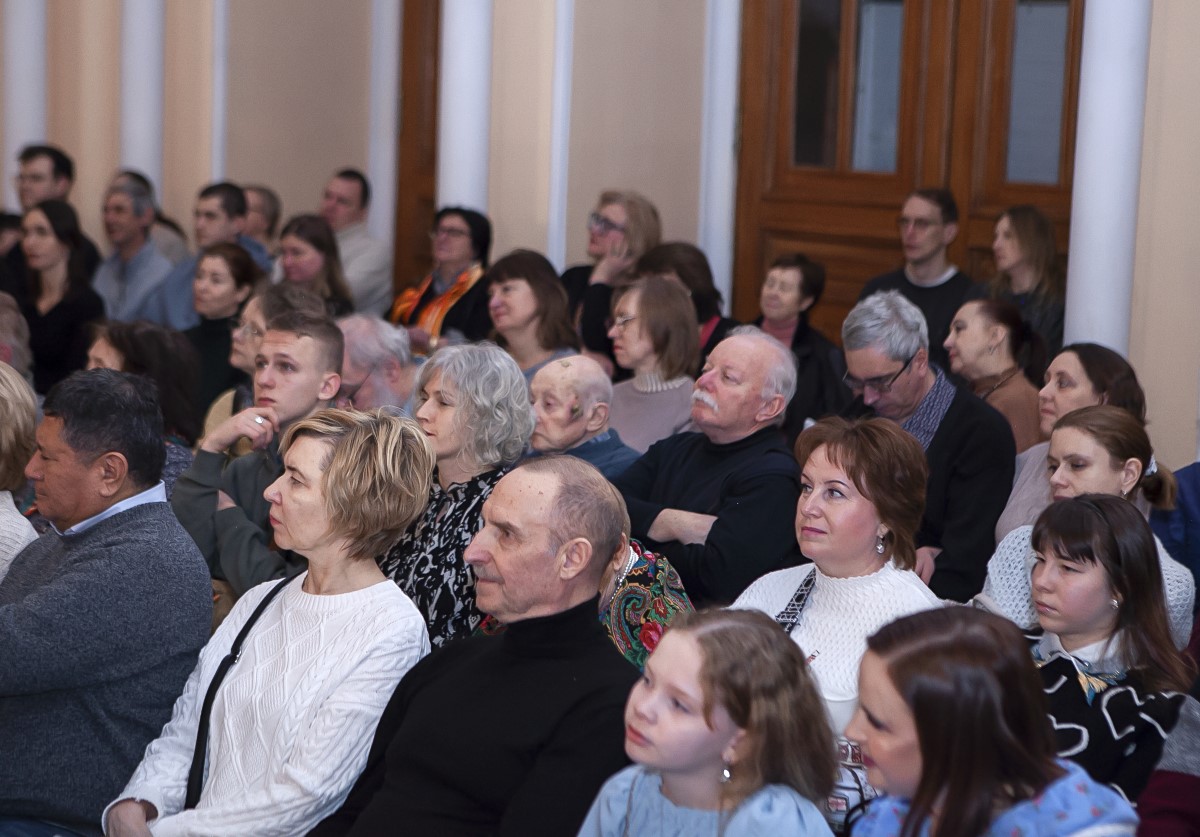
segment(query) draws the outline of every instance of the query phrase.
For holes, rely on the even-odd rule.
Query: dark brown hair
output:
[[[723,707],[737,727],[745,731],[747,744],[740,759],[731,767],[731,781],[724,786],[725,808],[730,809],[767,784],[785,784],[813,802],[823,801],[832,787],[836,765],[833,734],[829,726],[823,701],[800,648],[769,616],[756,610],[713,609],[678,614],[668,631],[688,633],[700,647],[703,659],[698,677],[703,690],[705,719],[710,725],[713,708]]]
[[[566,348],[579,349],[579,340],[572,323],[567,294],[553,266],[543,255],[532,250],[516,249],[498,260],[489,268],[483,279],[489,286],[512,280],[523,280],[529,285],[536,299],[539,321],[537,337],[539,345],[546,350]],[[493,338],[498,345],[505,346],[504,338],[495,332]]]
[[[1001,326],[1005,331],[1005,346],[1013,362],[1020,368],[1031,382],[1040,385],[1044,378],[1047,362],[1045,341],[1022,317],[1019,308],[1010,301],[994,298],[967,301],[964,305],[975,305],[979,314],[989,323]]]
[[[236,288],[257,288],[264,279],[265,274],[245,249],[238,244],[225,242],[221,242],[207,247],[202,250],[197,264],[205,258],[212,257],[220,258],[226,264],[235,283]]]
[[[826,270],[823,264],[811,260],[802,253],[790,253],[779,256],[772,263],[769,269],[794,269],[799,271],[801,276],[800,291],[801,298],[812,298],[813,302],[810,308],[819,302],[824,290],[826,277]]]
[[[1134,505],[1118,497],[1107,495],[1087,494],[1054,502],[1039,516],[1032,533],[1032,547],[1038,554],[1050,549],[1063,560],[1100,565],[1106,573],[1119,605],[1115,631],[1119,653],[1129,666],[1140,671],[1149,689],[1187,691],[1196,676],[1195,664],[1177,652],[1170,632],[1157,545],[1148,523]]]
[[[1167,510],[1174,508],[1176,495],[1176,482],[1170,470],[1156,461],[1154,473],[1149,473],[1153,450],[1146,430],[1130,413],[1117,407],[1101,405],[1078,409],[1067,414],[1056,422],[1054,429],[1074,428],[1086,433],[1097,441],[1110,455],[1113,469],[1120,468],[1127,459],[1137,459],[1141,464],[1141,474],[1133,491],[1141,490],[1149,503],[1156,508]]]
[[[1001,217],[1009,220],[1014,236],[1022,254],[1033,270],[1036,277],[1036,284],[1033,290],[1034,295],[1062,303],[1065,298],[1065,283],[1056,263],[1057,254],[1053,225],[1043,213],[1032,205],[1016,205],[1005,210]],[[992,292],[1012,292],[1011,278],[1007,272],[1001,272],[992,281]]]
[[[324,261],[322,271],[312,283],[311,289],[324,299],[334,301],[348,308],[353,307],[350,289],[345,277],[335,234],[325,219],[315,214],[303,214],[292,217],[280,232],[280,239],[290,236],[294,236],[310,245],[322,255]]]
[[[901,837],[916,837],[936,805],[941,805],[937,826],[939,836],[985,834],[1000,805],[1005,808],[1034,797],[1063,773],[1055,762],[1056,750],[1043,688],[1027,644],[1018,627],[1003,618],[973,608],[949,607],[919,612],[890,622],[867,639],[867,649],[882,659],[894,687],[912,712],[922,761],[922,774],[902,826]]]
[[[694,245],[684,242],[669,242],[653,247],[640,257],[634,269],[638,276],[673,273],[690,292],[698,323],[704,323],[721,313],[722,295],[716,287],[710,265],[704,253]]]
[[[828,460],[847,474],[861,494],[873,504],[881,521],[888,530],[884,541],[896,566],[901,569],[913,569],[916,560],[915,537],[924,514],[928,466],[924,451],[914,437],[894,422],[881,418],[848,420],[838,417],[828,417],[817,422],[799,435],[795,444],[795,455],[802,469],[815,451],[824,445]]]
[[[1063,347],[1060,353],[1071,352],[1076,355],[1093,388],[1100,397],[1101,403],[1121,408],[1132,414],[1141,424],[1146,425],[1146,408],[1145,397],[1134,370],[1127,360],[1115,351],[1095,343],[1075,343]]]
[[[636,315],[639,319],[639,326],[644,329],[658,358],[659,372],[665,381],[684,376],[694,376],[699,362],[699,337],[695,319],[695,311],[687,292],[679,283],[661,276],[643,276],[632,284],[614,291],[612,306],[613,310],[626,295],[636,290],[639,294]]]

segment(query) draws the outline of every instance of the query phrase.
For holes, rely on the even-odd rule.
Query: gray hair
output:
[[[515,463],[525,450],[534,427],[535,418],[525,377],[514,359],[504,350],[490,342],[440,348],[422,365],[417,384],[417,409],[425,404],[424,389],[434,373],[440,372],[444,385],[449,384],[457,395],[456,428],[463,436],[465,444],[476,464],[489,468]]]
[[[894,361],[906,362],[921,349],[929,350],[929,340],[926,319],[921,310],[897,290],[875,293],[859,302],[847,315],[842,326],[843,349],[847,351],[874,348]]]
[[[155,209],[153,194],[142,184],[132,177],[125,176],[117,179],[110,184],[105,193],[105,199],[114,194],[126,195],[131,200],[133,213],[140,218],[149,212],[153,213]]]
[[[790,403],[796,392],[798,372],[796,359],[791,349],[756,326],[750,325],[742,325],[729,330],[727,337],[747,337],[758,341],[774,355],[766,369],[762,394],[763,400],[768,400],[777,395],[782,396],[785,406]],[[786,408],[773,423],[781,425],[784,420]]]
[[[354,314],[339,319],[337,323],[345,338],[345,348],[352,363],[361,368],[369,368],[379,364],[392,357],[403,367],[411,366],[413,361],[408,334],[405,328],[392,325],[377,315]]]

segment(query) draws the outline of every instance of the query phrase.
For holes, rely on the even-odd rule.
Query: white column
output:
[[[551,96],[550,157],[546,254],[548,259],[561,272],[566,266],[566,255],[568,183],[575,1],[571,0],[556,0],[553,69]]]
[[[18,211],[19,205],[13,182],[18,168],[16,158],[22,147],[28,144],[45,142],[46,136],[47,63],[46,58],[46,6],[43,0],[5,0],[2,8],[4,101],[3,124],[3,171],[4,205]]]
[[[1068,280],[1064,340],[1097,342],[1127,354],[1130,316],[1151,17],[1151,0],[1089,0],[1085,8],[1072,201]]]
[[[226,160],[228,77],[228,43],[229,9],[228,0],[213,0],[212,96],[210,177],[213,182],[225,180]]]
[[[727,312],[732,303],[734,234],[737,166],[736,152],[741,4],[724,0],[706,0],[706,35],[699,182],[697,243],[707,256],[713,272],[715,285],[721,291]]]
[[[460,205],[487,212],[493,8],[492,0],[443,0],[441,21],[438,138],[436,185],[438,206]]]
[[[161,193],[162,184],[163,146],[164,0],[123,0],[121,26],[121,166],[142,170]]]
[[[394,239],[398,129],[399,67],[402,18],[399,0],[372,0],[371,53],[369,95],[369,128],[367,158],[367,174],[372,187],[372,199],[368,221],[368,229],[372,236],[390,244]]]

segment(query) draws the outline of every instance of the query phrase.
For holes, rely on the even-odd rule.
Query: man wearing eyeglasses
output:
[[[949,369],[948,357],[943,345],[955,314],[965,301],[983,296],[985,291],[947,260],[947,249],[956,237],[958,230],[958,209],[953,196],[948,190],[928,188],[914,191],[905,201],[896,222],[905,260],[904,268],[873,278],[867,283],[860,295],[860,301],[880,291],[899,291],[923,313],[928,326],[930,359],[945,371]]]
[[[930,343],[923,313],[898,291],[886,291],[861,300],[844,320],[842,334],[847,370],[844,381],[865,407],[878,416],[895,421],[923,445],[929,466],[924,517],[917,538],[917,571],[939,598],[966,601],[981,590],[988,561],[995,547],[994,528],[1011,490],[1016,450],[1011,428],[999,413],[965,389],[956,386],[930,359]]]
[[[414,361],[406,328],[392,325],[376,315],[355,314],[337,320],[345,340],[341,387],[337,393],[336,406],[346,409],[369,410],[385,406],[398,407],[407,417],[415,414],[414,393],[419,364]]]

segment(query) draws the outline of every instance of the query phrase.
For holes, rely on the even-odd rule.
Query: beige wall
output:
[[[1200,214],[1200,99],[1195,94],[1195,80],[1200,77],[1200,54],[1193,45],[1200,28],[1200,4],[1190,0],[1154,0],[1138,222],[1130,349],[1130,356],[1148,397],[1151,438],[1161,460],[1175,469],[1196,459],[1198,402],[1200,398],[1200,286],[1200,238],[1195,230]]]
[[[159,185],[159,201],[165,213],[176,220],[191,238],[193,208],[197,190],[209,180],[211,171],[211,118],[213,95],[213,8],[211,0],[195,0],[195,2],[168,2],[165,6],[164,33],[164,71],[163,182]]]

